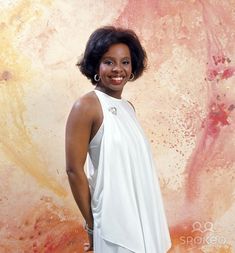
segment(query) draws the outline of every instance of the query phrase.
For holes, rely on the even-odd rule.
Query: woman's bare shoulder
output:
[[[75,101],[72,107],[71,112],[75,117],[77,115],[82,116],[91,117],[95,115],[97,112],[97,108],[99,104],[98,99],[94,91],[92,91],[83,95]]]

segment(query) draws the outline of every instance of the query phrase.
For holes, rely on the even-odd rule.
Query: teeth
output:
[[[112,77],[112,80],[119,81],[123,80],[123,77]]]

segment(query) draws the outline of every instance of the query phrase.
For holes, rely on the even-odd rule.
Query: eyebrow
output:
[[[110,56],[106,56],[102,57],[103,61],[105,59],[111,59],[115,60],[117,58]],[[130,60],[132,58],[128,56],[126,56],[121,58],[122,60],[126,59]]]

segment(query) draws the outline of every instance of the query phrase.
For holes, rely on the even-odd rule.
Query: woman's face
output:
[[[126,83],[130,78],[132,71],[131,57],[129,48],[126,44],[120,43],[119,43],[111,46],[110,46],[109,50],[105,53],[101,59],[99,70],[100,81],[98,85],[108,90],[113,91],[122,91],[123,88]]]

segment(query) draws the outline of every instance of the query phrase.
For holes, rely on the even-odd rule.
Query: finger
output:
[[[84,251],[86,252],[94,250],[93,249],[93,245],[88,243],[84,243]]]
[[[87,252],[89,250],[90,246],[90,244],[88,243],[84,243],[84,251]]]

